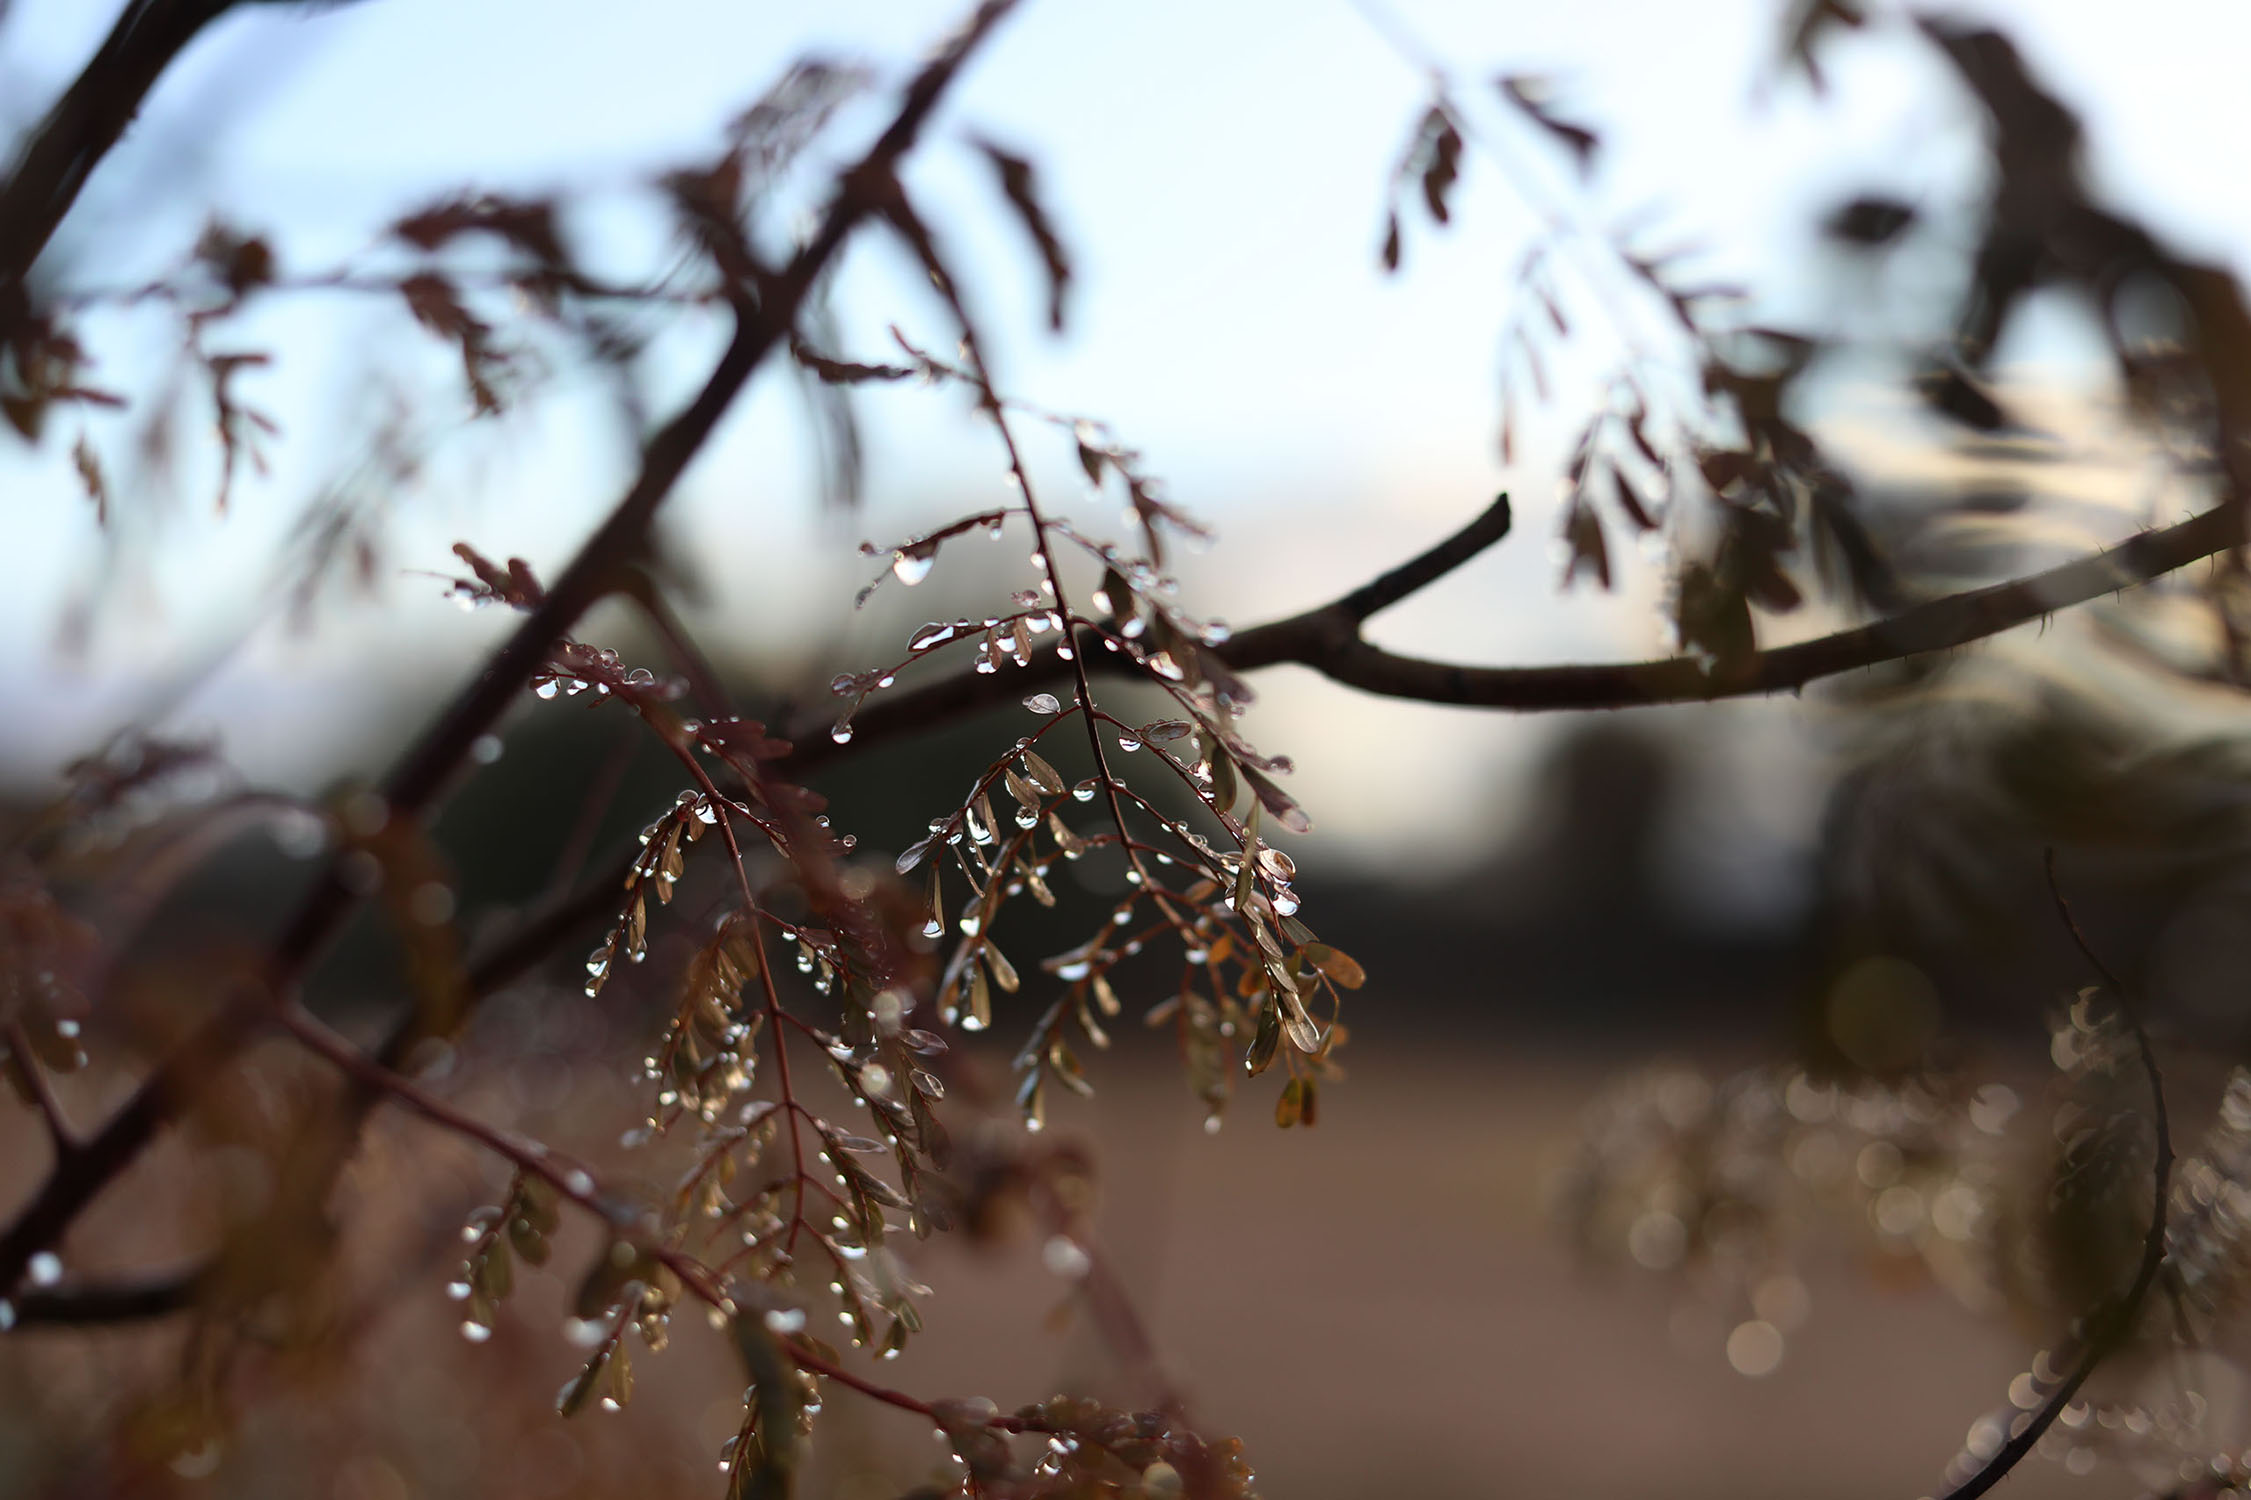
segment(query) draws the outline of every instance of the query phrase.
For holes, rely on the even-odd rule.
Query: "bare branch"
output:
[[[1505,495],[1462,530],[1384,576],[1322,607],[1240,632],[1212,652],[1239,672],[1286,664],[1305,665],[1343,684],[1378,695],[1443,704],[1522,712],[1622,708],[1791,692],[1819,679],[1963,645],[2174,571],[2236,545],[2236,520],[2224,506],[2025,578],[1945,596],[1864,626],[1756,653],[1731,670],[1714,670],[1691,656],[1641,662],[1515,667],[1472,667],[1401,655],[1366,642],[1359,623],[1459,567],[1506,535],[1510,518]],[[809,732],[782,768],[790,775],[940,720],[1013,701],[1028,688],[1063,681],[1069,665],[1049,659],[1007,676],[961,673],[868,705],[854,717],[857,733],[848,748]],[[1102,655],[1087,664],[1090,671],[1117,671],[1122,665]]]
[[[0,194],[0,326],[22,311],[22,282],[101,161],[121,137],[157,81],[196,37],[235,4],[235,0],[131,0],[75,81],[52,106],[24,148]]]
[[[1513,520],[1508,495],[1504,492],[1473,522],[1420,555],[1335,601],[1329,608],[1358,624],[1449,574],[1507,536]]]
[[[2154,578],[2225,550],[2240,540],[2238,519],[2223,507],[2019,580],[1949,595],[1861,627],[1756,653],[1734,668],[1710,668],[1690,656],[1636,663],[1509,667],[1464,666],[1395,654],[1336,630],[1336,618],[1324,609],[1238,635],[1220,654],[1239,670],[1291,661],[1312,667],[1337,681],[1378,695],[1513,711],[1619,708],[1658,703],[1706,701],[1795,690],[1819,679],[1970,643],[2063,609]]]
[[[14,1326],[71,1327],[148,1321],[188,1311],[195,1305],[205,1267],[199,1266],[185,1271],[127,1281],[64,1286],[27,1292],[14,1300]]]
[[[2073,1368],[2036,1411],[2014,1428],[2011,1437],[1978,1471],[1946,1494],[1943,1500],[1978,1500],[2028,1456],[2095,1369],[2122,1345],[2131,1334],[2165,1259],[2168,1202],[2174,1154],[2162,1078],[2135,997],[2096,953],[2074,917],[2057,878],[2053,847],[2045,851],[2045,876],[2060,917],[2076,946],[2113,995],[2134,1037],[2151,1093],[2156,1152],[2151,1219],[2134,1282],[2113,1306],[2100,1312]]]

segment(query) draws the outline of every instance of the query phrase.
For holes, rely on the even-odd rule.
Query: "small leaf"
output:
[[[1306,944],[1300,951],[1301,961],[1344,988],[1358,990],[1365,982],[1365,972],[1360,964],[1348,955],[1328,945],[1316,942]]]
[[[1052,796],[1062,796],[1067,790],[1067,785],[1055,768],[1034,750],[1028,748],[1020,753],[1019,760],[1030,780],[1043,792]]]
[[[1051,329],[1060,333],[1064,326],[1066,294],[1073,274],[1068,253],[1040,199],[1035,170],[1030,161],[986,141],[976,141],[976,145],[996,170],[1004,196],[1015,210],[1038,250],[1048,278],[1049,297],[1048,316]]]
[[[1281,1024],[1279,1006],[1270,992],[1264,996],[1260,1005],[1252,1041],[1245,1054],[1244,1065],[1246,1073],[1251,1076],[1259,1075],[1270,1065],[1277,1051],[1281,1035]]]
[[[1581,490],[1574,494],[1565,518],[1563,537],[1569,552],[1562,582],[1567,586],[1574,581],[1583,569],[1592,573],[1601,587],[1608,591],[1612,586],[1612,576],[1606,542],[1599,518]]]
[[[1560,142],[1571,152],[1582,174],[1588,171],[1600,143],[1599,137],[1592,131],[1561,119],[1551,112],[1547,100],[1548,89],[1544,80],[1526,76],[1509,76],[1497,80],[1501,93],[1533,122]]]
[[[1236,766],[1232,758],[1223,750],[1214,750],[1211,761],[1212,801],[1215,809],[1222,812],[1230,811],[1239,797],[1239,784]]]
[[[1241,767],[1240,775],[1250,782],[1259,801],[1265,809],[1284,829],[1297,834],[1306,834],[1312,831],[1313,823],[1301,806],[1264,774],[1250,767]]]
[[[1449,194],[1459,175],[1459,164],[1463,148],[1462,136],[1442,106],[1433,106],[1425,122],[1425,132],[1429,143],[1421,180],[1425,203],[1433,219],[1441,225],[1450,222]]]
[[[982,944],[981,953],[994,981],[1004,992],[1015,993],[1020,989],[1020,977],[1012,964],[991,941]]]

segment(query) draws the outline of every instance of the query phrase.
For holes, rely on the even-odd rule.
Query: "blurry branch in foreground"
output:
[[[2092,947],[2073,914],[2057,877],[2055,853],[2052,847],[2045,854],[2045,876],[2060,919],[2086,961],[2110,993],[2133,1038],[2150,1093],[2150,1119],[2155,1145],[2152,1206],[2133,1281],[2110,1305],[2090,1309],[2073,1324],[2082,1346],[2068,1373],[2048,1393],[2035,1410],[2018,1415],[2011,1423],[2008,1438],[1975,1472],[1948,1491],[1943,1500],[1973,1500],[1986,1493],[2031,1453],[2096,1369],[2133,1336],[2167,1255],[2168,1209],[2175,1155],[2162,1078],[2137,999]]]

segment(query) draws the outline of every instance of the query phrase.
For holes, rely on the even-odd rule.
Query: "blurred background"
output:
[[[1926,1494],[2055,1324],[2039,1298],[1961,1260],[2006,1229],[1948,1230],[1943,1195],[2037,1156],[2049,1082],[2052,1024],[2089,974],[2056,920],[2039,863],[2052,844],[2096,945],[2148,995],[2194,1141],[2245,1041],[2251,785],[2229,602],[2201,571],[2177,585],[2118,594],[1931,664],[1780,698],[1597,714],[1491,714],[1366,698],[1293,667],[1261,674],[1250,737],[1294,759],[1304,917],[1369,971],[1317,1130],[1274,1132],[1255,1085],[1216,1134],[1158,1038],[1127,1036],[1056,1123],[1098,1152],[1105,1245],[1200,1420],[1244,1438],[1266,1494]],[[1701,355],[1617,282],[1618,246],[1676,247],[1692,280],[1743,288],[1729,326],[1803,332],[1826,356],[1791,393],[1914,598],[2017,576],[2201,507],[2211,466],[2134,410],[2091,311],[2060,293],[2019,307],[1988,371],[2008,420],[1965,429],[1917,393],[1916,362],[1954,328],[1997,174],[1981,109],[1903,11],[1822,38],[1819,88],[1790,53],[1800,6],[1149,1],[1129,9],[1032,3],[972,69],[907,181],[959,260],[1009,394],[1104,422],[1218,539],[1177,564],[1186,608],[1246,626],[1328,601],[1512,495],[1515,533],[1370,627],[1393,650],[1484,665],[1644,659],[1676,650],[1674,562],[1698,543],[1692,505],[1613,545],[1613,587],[1566,581],[1567,474],[1580,433],[1635,369],[1662,411],[1693,406]],[[149,733],[216,749],[145,811],[246,785],[314,799],[381,770],[510,624],[448,598],[455,541],[556,572],[635,471],[640,433],[692,393],[726,330],[708,311],[622,309],[632,356],[608,366],[542,334],[515,352],[507,409],[479,415],[452,346],[382,299],[327,285],[258,298],[209,342],[270,355],[233,385],[272,424],[228,483],[180,305],[132,289],[179,275],[211,223],[270,241],[284,280],[408,267],[389,225],[458,189],[557,199],[582,262],[626,283],[676,270],[680,250],[651,183],[712,153],[723,126],[799,57],[868,64],[879,80],[767,206],[773,226],[801,228],[947,14],[925,3],[768,7],[370,0],[231,15],[169,73],[39,265],[37,295],[74,309],[95,384],[127,396],[0,443],[11,530],[0,574],[0,790],[20,825],[76,759]],[[195,1461],[132,1470],[143,1491],[362,1496],[720,1493],[713,1461],[740,1414],[726,1351],[687,1328],[624,1413],[555,1418],[567,1277],[529,1273],[489,1343],[464,1343],[444,1294],[460,1223],[504,1178],[449,1140],[384,1117],[345,1182],[348,1349],[264,1370],[238,1431]],[[856,443],[781,367],[764,373],[664,512],[661,582],[744,704],[819,734],[833,676],[897,661],[908,633],[1029,586],[1017,549],[962,541],[923,582],[853,601],[890,545],[1005,497],[1001,458],[956,391],[884,386],[855,396]],[[2251,239],[2251,123],[2232,102],[2251,17],[2218,3],[1965,7],[2006,35],[2083,124],[2091,195],[2188,257],[2241,274]],[[528,700],[438,823],[470,933],[504,922],[672,803],[677,774],[617,716]],[[465,1107],[629,1173],[635,1063],[668,1002],[660,940],[646,975],[584,1001],[571,974],[533,976],[481,1010],[447,1086]],[[1621,1109],[1690,1138],[1763,1087],[1794,1122],[1786,1169],[1824,1210],[1770,1214],[1752,1275],[1702,1275],[1651,1226],[1674,1209],[1587,1210]],[[1030,1241],[920,1251],[932,1323],[894,1383],[1021,1402],[1063,1386],[1131,1396]],[[186,1358],[175,1332],[26,1330],[0,1347],[0,1494],[75,1494],[114,1477],[122,1420]],[[871,857],[904,848],[1019,724],[1003,715],[838,761],[812,778]],[[314,867],[264,835],[227,841],[178,880],[135,949],[272,930]],[[73,1274],[173,1264],[205,1235],[185,1146],[167,1146],[78,1231]],[[824,336],[856,360],[953,342],[911,262],[874,239],[848,252],[826,298]],[[115,19],[82,0],[0,3],[0,130],[28,131]],[[812,1494],[896,1495],[935,1459],[926,1429],[838,1394],[823,1417]],[[1379,253],[1435,60],[1476,125],[1448,225],[1409,212],[1398,272]],[[1048,333],[1039,265],[967,140],[1027,153],[1075,261],[1067,324]],[[374,1016],[397,991],[396,960],[372,923],[322,971],[324,1006]],[[2129,1494],[2171,1476],[2131,1447],[2012,1479],[2039,1494]],[[1499,76],[1544,78],[1555,114],[1601,133],[1591,171],[1508,108]],[[1757,618],[1763,644],[1823,634],[1867,604],[1805,571],[1806,604]],[[1035,453],[1034,474],[1083,529],[1123,530],[1061,441]],[[133,1079],[100,1055],[125,1022],[97,1014],[65,1102],[94,1119]],[[1955,1098],[1984,1100],[1990,1142],[1895,1148]],[[27,1194],[45,1168],[28,1119],[10,1118],[0,1193]],[[1903,205],[1912,224],[1874,249],[1837,227],[1854,201]],[[583,633],[645,658],[652,647],[621,611]],[[998,1081],[1031,1007],[999,1020],[987,1064]],[[2128,1409],[2164,1371],[2128,1366],[2105,1397]],[[1807,1168],[1799,1139],[1829,1138],[1852,1170]],[[103,463],[107,505],[85,494],[80,444]]]

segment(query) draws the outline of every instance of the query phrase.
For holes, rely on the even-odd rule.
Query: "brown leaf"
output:
[[[1563,536],[1570,553],[1562,580],[1566,586],[1572,583],[1583,569],[1592,573],[1601,587],[1606,590],[1612,587],[1612,577],[1606,542],[1599,518],[1582,490],[1574,493],[1565,517]]]
[[[1048,318],[1051,329],[1060,333],[1064,325],[1066,294],[1073,274],[1067,251],[1041,201],[1035,169],[1028,159],[1009,152],[986,140],[973,142],[997,171],[1002,191],[1035,244],[1047,274],[1049,294]]]
[[[1425,204],[1434,220],[1442,225],[1450,222],[1449,195],[1459,176],[1459,164],[1463,149],[1463,137],[1442,105],[1434,105],[1426,117],[1424,131],[1428,142],[1421,181]]]
[[[1560,142],[1570,151],[1582,173],[1588,171],[1600,143],[1599,138],[1593,131],[1559,118],[1550,111],[1547,101],[1548,88],[1545,80],[1528,76],[1505,76],[1496,82],[1503,95],[1533,122]]]

